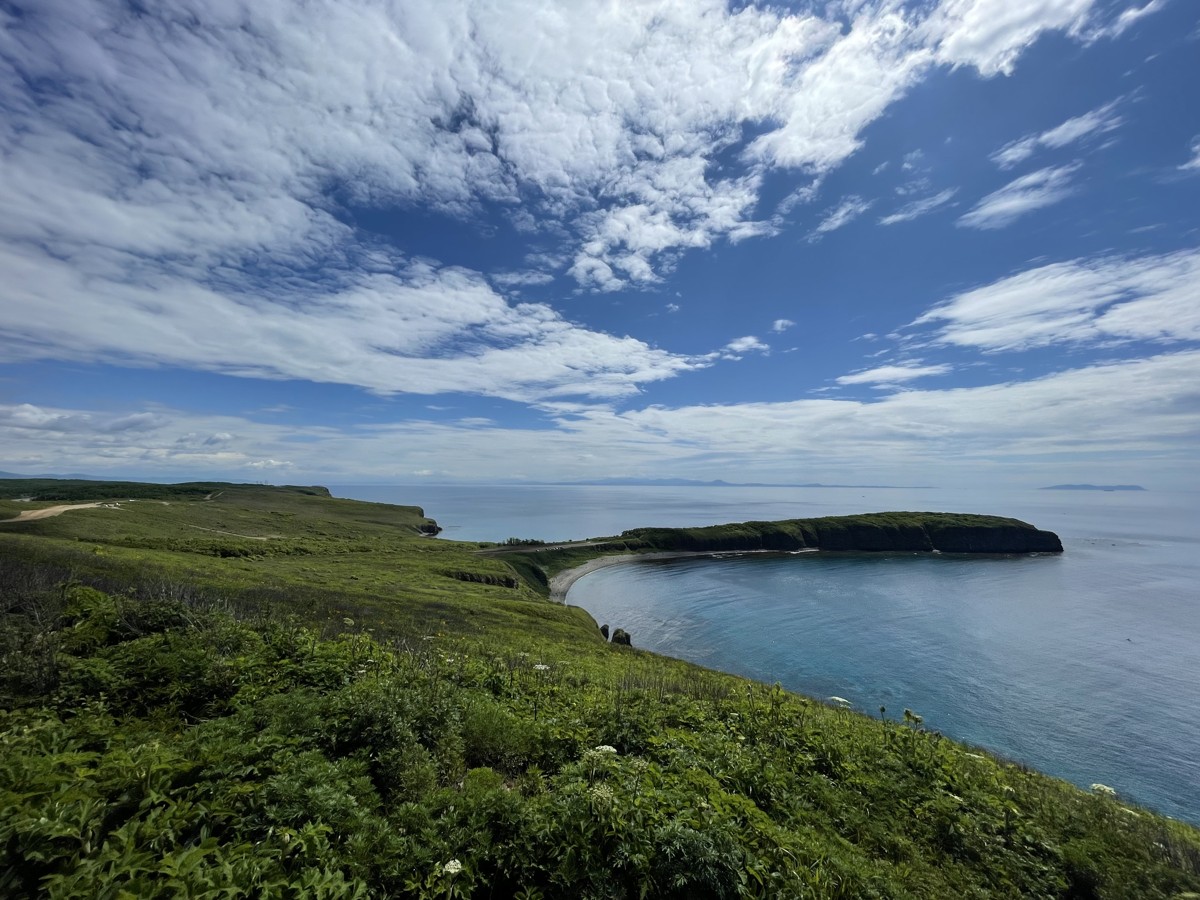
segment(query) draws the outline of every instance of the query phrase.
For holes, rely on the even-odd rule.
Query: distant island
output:
[[[1062,484],[1039,488],[1043,490],[1082,491],[1146,491],[1145,487],[1138,485],[1105,485],[1083,484]]]
[[[755,487],[798,488],[887,489],[917,489],[922,490],[933,489],[933,486],[925,485],[838,484],[829,484],[816,482],[802,483],[792,483],[728,482],[720,479],[707,481],[681,478],[652,478],[618,477],[612,478],[550,483],[555,486],[673,486],[696,487]]]

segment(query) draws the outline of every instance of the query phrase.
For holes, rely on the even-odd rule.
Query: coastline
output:
[[[549,580],[550,600],[566,604],[566,595],[574,583],[584,576],[601,568],[633,561],[693,558],[711,558],[737,556],[764,553],[776,553],[780,551],[762,550],[742,550],[740,551],[668,551],[644,553],[628,553],[599,557],[558,573]],[[801,552],[818,552],[814,550]]]

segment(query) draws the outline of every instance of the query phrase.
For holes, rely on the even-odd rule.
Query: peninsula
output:
[[[848,552],[920,552],[988,554],[1063,553],[1063,547],[1058,535],[1016,519],[984,515],[932,512],[885,512],[868,514],[773,521],[758,521],[692,528],[641,528],[628,530],[617,536],[572,542],[503,546],[482,552],[504,557],[535,590],[561,601],[574,580],[598,567],[635,559],[754,552],[795,553],[805,551]]]

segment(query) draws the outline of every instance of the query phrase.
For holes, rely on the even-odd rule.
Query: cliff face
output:
[[[1015,519],[986,516],[939,513],[879,513],[866,515],[766,522],[751,522],[701,528],[679,529],[642,528],[624,532],[621,537],[630,549],[651,549],[669,551],[736,551],[759,550],[792,551],[811,549],[835,551],[880,552],[1017,553],[1042,552],[1062,552],[1062,543],[1056,535]]]
[[[964,553],[991,553],[1064,552],[1061,541],[1055,533],[1029,527],[997,526],[992,528],[963,526],[947,526],[933,529],[931,536],[934,548],[943,552]]]

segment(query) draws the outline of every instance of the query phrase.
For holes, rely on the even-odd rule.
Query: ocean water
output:
[[[784,686],[817,697],[842,696],[863,712],[901,717],[906,707],[923,716],[926,726],[1079,784],[1105,783],[1130,800],[1200,825],[1200,496],[1187,493],[727,488],[341,486],[334,495],[421,506],[445,527],[448,539],[499,540],[512,536],[555,540],[600,536],[643,525],[681,526],[898,509],[923,509],[1010,515],[1060,533],[1067,551],[1060,556],[970,558],[939,555],[803,554],[637,562],[598,570],[577,581],[566,598],[601,621],[630,631],[637,646]]]

